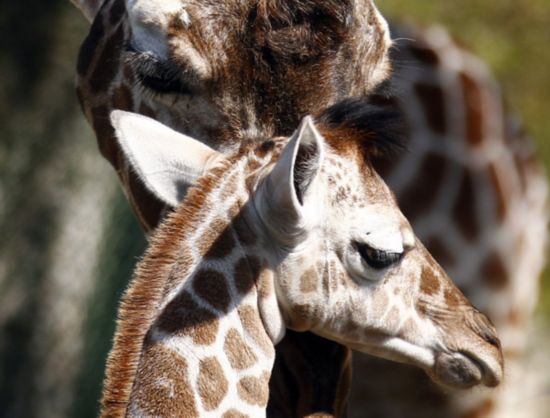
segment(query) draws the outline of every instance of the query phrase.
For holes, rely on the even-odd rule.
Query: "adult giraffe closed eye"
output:
[[[199,1],[137,1],[107,0],[99,11],[100,2],[77,2],[95,22],[82,48],[78,68],[78,93],[85,113],[96,132],[102,153],[116,167],[140,222],[148,231],[156,225],[164,206],[142,186],[121,157],[108,116],[110,109],[124,109],[147,114],[224,152],[263,136],[288,134],[301,117],[346,96],[364,94],[388,75],[387,49],[390,44],[384,22],[369,2],[217,2],[212,4]],[[416,44],[401,45],[394,58],[408,62],[406,69],[397,64],[395,78],[404,93],[404,110],[410,123],[411,151],[385,174],[408,214],[431,250],[480,308],[489,313],[503,333],[503,345],[510,361],[517,356],[536,297],[537,277],[541,267],[546,216],[543,207],[546,183],[524,137],[509,128],[496,87],[482,65],[441,33],[431,30],[398,36],[417,38]],[[302,336],[288,335],[278,347],[271,392],[281,415],[303,415],[318,411],[341,414],[349,377],[340,366],[348,360],[345,348],[306,334]],[[430,386],[414,377],[412,386],[392,393],[391,406],[396,416],[457,416],[482,406],[481,416],[488,416],[503,402],[492,393],[457,404],[454,394],[437,392],[437,404],[403,396]],[[360,410],[359,416],[391,416],[385,399],[375,406],[390,366],[386,364],[381,375],[374,378],[377,368],[361,373],[377,384],[362,392],[356,383],[354,401],[369,399],[369,408]],[[390,381],[405,382],[402,367]],[[476,106],[476,99],[483,99],[483,107]],[[522,217],[532,221],[526,228]],[[331,367],[326,357],[335,358]]]

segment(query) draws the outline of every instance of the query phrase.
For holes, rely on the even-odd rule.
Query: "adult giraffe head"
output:
[[[391,44],[387,25],[371,0],[258,0],[239,1],[171,0],[84,0],[75,2],[93,22],[91,30],[81,49],[78,62],[77,90],[84,113],[94,128],[102,153],[117,169],[143,226],[151,230],[158,222],[161,204],[141,187],[122,161],[108,116],[112,109],[126,110],[150,116],[223,152],[232,150],[244,143],[276,135],[290,135],[303,116],[317,112],[344,97],[363,95],[386,78],[390,68],[386,53]]]

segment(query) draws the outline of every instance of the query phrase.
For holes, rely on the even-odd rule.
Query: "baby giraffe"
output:
[[[102,408],[104,417],[247,417],[265,416],[275,346],[287,330],[310,331],[360,351],[422,367],[436,382],[456,388],[498,384],[503,374],[502,354],[496,332],[486,317],[471,306],[414,235],[389,189],[371,167],[371,162],[397,143],[392,114],[356,100],[337,104],[315,119],[306,117],[292,137],[272,139],[244,147],[235,155],[225,156],[144,116],[114,110],[111,118],[127,161],[151,191],[175,208],[153,236],[122,301],[113,348],[108,361]]]

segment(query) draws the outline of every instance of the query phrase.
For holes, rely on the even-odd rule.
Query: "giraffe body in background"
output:
[[[402,107],[409,122],[410,152],[391,166],[380,167],[389,184],[395,188],[399,202],[428,247],[470,298],[493,318],[502,334],[505,356],[512,365],[520,359],[527,326],[537,294],[538,276],[543,261],[546,182],[528,141],[512,124],[504,108],[498,87],[480,62],[454,43],[440,30],[415,31],[395,29],[396,37],[415,38],[415,43],[400,42],[393,51],[394,73],[391,80],[403,93]],[[188,121],[195,117],[185,92],[180,95],[153,92],[154,88],[182,89],[162,77],[152,80],[144,88],[135,72],[156,66],[150,60],[141,65],[134,61],[136,50],[124,50],[136,32],[142,30],[138,16],[127,13],[123,0],[109,0],[103,5],[82,48],[78,69],[78,92],[84,112],[95,130],[102,153],[115,166],[135,211],[146,230],[154,228],[165,207],[143,187],[124,160],[116,143],[108,116],[111,109],[125,109],[151,116],[185,133],[192,134],[217,149],[229,152],[240,143],[253,142],[261,136],[286,135],[299,118],[346,96],[365,94],[387,75],[385,35],[377,13],[364,24],[374,43],[356,49],[365,55],[348,66],[337,59],[350,59],[356,52],[344,49],[322,61],[333,65],[320,65],[314,59],[285,63],[256,78],[246,76],[243,83],[236,83],[239,96],[251,86],[272,84],[271,90],[257,88],[251,92],[263,99],[273,94],[273,103],[249,100],[236,106],[240,111],[196,121],[191,128]],[[350,412],[363,416],[403,417],[403,411],[429,417],[421,407],[429,404],[434,416],[457,417],[475,413],[483,417],[500,416],[507,407],[504,397],[522,380],[513,378],[500,393],[457,395],[442,392],[402,366],[376,363],[365,366],[365,358],[356,361]],[[285,415],[304,415],[320,410],[337,415],[345,401],[336,388],[319,386],[317,382],[338,380],[349,355],[345,348],[313,336],[295,335],[290,331],[279,346],[271,386],[271,396],[285,405]],[[265,30],[270,29],[280,36],[291,32],[293,25],[304,28],[297,21],[268,18],[235,25],[245,29],[250,22],[257,22],[254,42],[276,49],[278,37]],[[219,92],[227,87],[229,76],[213,93],[210,101],[204,98],[204,88],[192,90],[199,112],[223,108],[229,101]],[[411,386],[383,391],[390,394],[391,402],[378,396],[377,388],[396,387],[394,382],[413,382]],[[186,9],[190,33],[196,42],[200,32],[191,10]],[[323,30],[337,30],[340,19],[324,21]],[[240,63],[233,61],[228,64],[235,74],[242,74]],[[305,76],[294,84],[282,76],[288,74]],[[319,356],[303,355],[312,346],[323,352]],[[298,389],[299,396],[288,395],[289,382]],[[355,76],[346,78],[342,73],[347,69],[355,71]],[[331,367],[324,357],[340,359]],[[368,409],[361,406],[360,399],[369,399]],[[183,65],[176,55],[167,60]],[[244,58],[237,49],[230,56]],[[358,61],[368,69],[360,72]],[[372,383],[360,381],[361,374]],[[188,80],[191,87],[199,78]],[[195,57],[208,55],[202,50]],[[297,57],[308,57],[302,50]],[[173,43],[175,31],[167,43]],[[409,399],[406,394],[420,394]],[[528,226],[521,218],[529,218]]]
[[[498,85],[482,62],[460,46],[439,26],[421,31],[407,26],[393,29],[395,37],[416,40],[398,46],[395,51],[393,80],[401,98],[400,104],[408,123],[410,152],[403,154],[402,159],[388,167],[381,167],[384,179],[396,194],[401,208],[418,235],[468,298],[494,321],[502,341],[506,360],[507,378],[499,391],[477,391],[471,394],[442,392],[414,370],[360,355],[354,356],[354,379],[351,395],[350,417],[390,416],[414,418],[439,417],[502,417],[531,416],[515,394],[529,379],[522,367],[524,350],[527,346],[529,327],[538,295],[538,279],[544,263],[548,217],[547,206],[547,181],[530,142],[515,119],[508,114]],[[421,403],[418,398],[429,400]]]
[[[269,381],[277,344],[283,337],[287,327],[301,332],[310,331],[358,350],[413,364],[427,371],[435,381],[454,387],[469,387],[479,384],[496,386],[502,377],[502,356],[494,328],[483,314],[473,308],[416,238],[387,187],[369,162],[386,149],[392,136],[391,115],[366,103],[346,101],[327,110],[315,122],[308,116],[290,139],[276,138],[246,147],[228,157],[147,117],[115,110],[111,117],[126,158],[150,190],[170,206],[179,202],[181,186],[197,185],[188,189],[182,204],[160,226],[123,299],[113,350],[110,356],[103,404],[105,417],[241,416],[264,417],[269,395]]]

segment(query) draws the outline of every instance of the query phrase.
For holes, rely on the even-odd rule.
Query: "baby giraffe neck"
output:
[[[236,200],[228,213],[201,214],[199,209],[209,202],[198,190],[191,190],[186,200],[200,196],[202,205],[183,205],[160,228],[139,267],[122,303],[114,346],[109,358],[103,404],[103,416],[201,416],[264,416],[268,398],[270,377],[274,359],[273,325],[279,320],[271,271],[261,256],[254,236],[245,219],[247,209]],[[209,220],[198,227],[198,220],[203,216]]]

